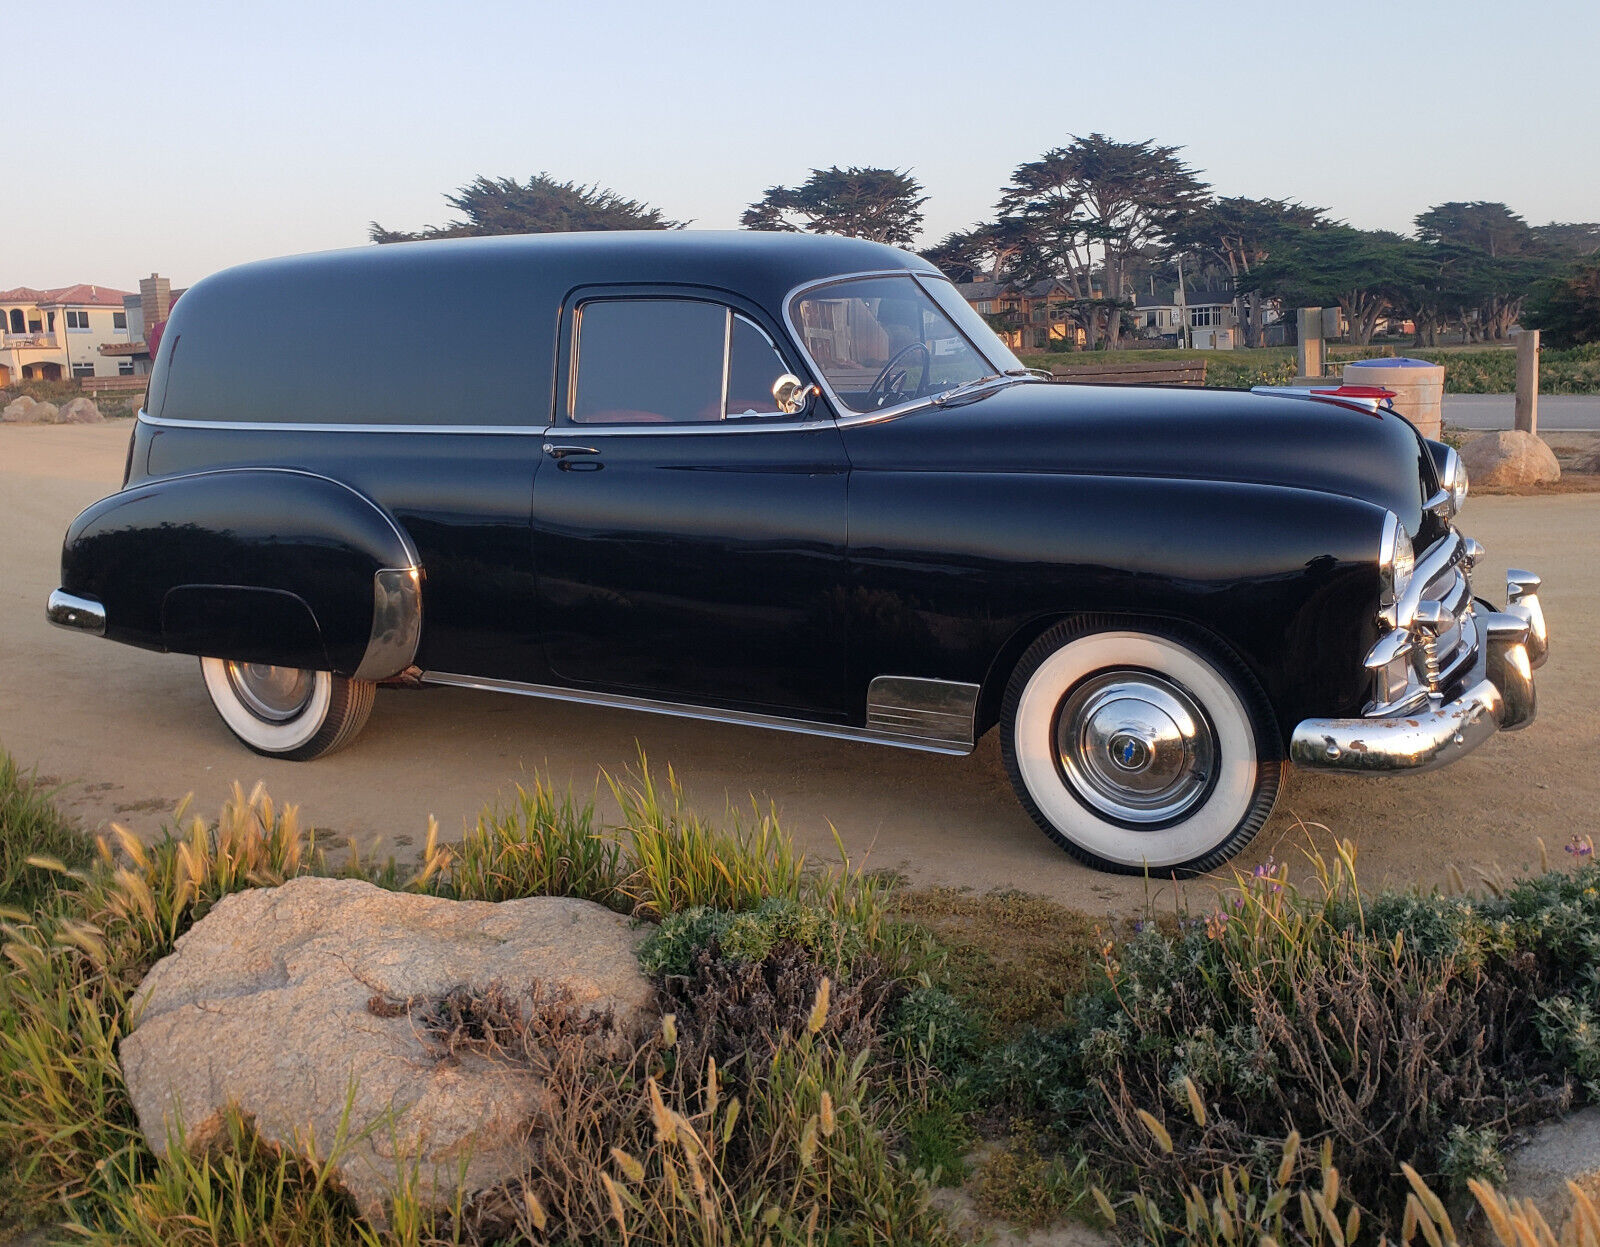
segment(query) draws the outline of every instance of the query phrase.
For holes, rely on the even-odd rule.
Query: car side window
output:
[[[576,423],[610,424],[679,423],[721,419],[727,309],[711,303],[680,299],[629,299],[588,302],[579,307],[569,417]]]
[[[774,383],[789,370],[771,338],[755,321],[721,304],[685,298],[592,299],[579,305],[574,326],[575,347],[569,389],[569,419],[582,424],[714,423],[726,420],[781,416],[782,412],[773,396]]]
[[[771,340],[761,328],[743,316],[735,313],[732,317],[729,336],[725,412],[727,418],[733,419],[782,414],[772,392],[777,379],[789,371]]]

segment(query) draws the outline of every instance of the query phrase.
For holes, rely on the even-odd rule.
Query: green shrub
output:
[[[910,989],[898,1003],[890,1033],[935,1070],[953,1072],[965,1069],[978,1053],[980,1039],[979,1027],[970,1010],[945,989],[923,982]]]
[[[714,948],[721,959],[737,964],[764,961],[780,943],[791,942],[836,970],[848,966],[866,951],[867,943],[859,931],[822,910],[787,897],[767,897],[745,912],[736,913],[699,906],[667,915],[642,946],[639,961],[647,974],[657,977],[688,975],[697,952]]]
[[[1600,980],[1600,874],[1591,861],[1475,899],[1411,893],[1364,899],[1354,885],[1353,850],[1345,846],[1302,892],[1277,867],[1259,868],[1224,908],[1165,930],[1154,925],[1106,947],[1100,981],[1067,1001],[1065,1025],[1030,1034],[987,1055],[977,1078],[991,1103],[1028,1111],[1064,1144],[1080,1147],[1121,1181],[1173,1194],[1222,1182],[1229,1168],[1263,1176],[1286,1120],[1333,1144],[1350,1166],[1344,1176],[1353,1198],[1393,1232],[1406,1196],[1399,1165],[1409,1161],[1427,1178],[1453,1184],[1494,1170],[1486,1155],[1504,1132],[1564,1110],[1600,1060],[1600,1039],[1589,1012]],[[1146,1116],[1166,1123],[1170,1146],[1158,1146],[1141,1124]],[[1204,1122],[1189,1120],[1190,1087],[1204,1106]]]

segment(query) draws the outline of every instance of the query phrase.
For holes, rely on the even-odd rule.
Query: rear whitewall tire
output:
[[[1113,872],[1191,875],[1215,868],[1245,846],[1265,822],[1275,802],[1283,765],[1270,706],[1249,672],[1234,657],[1164,625],[1105,626],[1109,621],[1079,620],[1058,625],[1040,637],[1020,661],[1009,682],[1001,715],[1002,753],[1016,793],[1036,823],[1057,844],[1088,865]],[[1074,744],[1100,725],[1060,721],[1073,707],[1075,691],[1118,676],[1153,703],[1166,702],[1183,723],[1185,706],[1194,708],[1186,739],[1194,774],[1175,773],[1169,798],[1151,797],[1148,810],[1120,810],[1114,785],[1085,779],[1085,774],[1115,776],[1115,765],[1075,766]],[[1127,801],[1146,795],[1128,790]]]
[[[225,725],[246,747],[265,756],[301,761],[322,757],[347,745],[359,733],[369,717],[375,699],[376,685],[370,682],[353,680],[325,671],[306,671],[311,686],[304,702],[288,715],[268,718],[254,710],[238,688],[228,659],[201,657],[200,666],[209,697]]]

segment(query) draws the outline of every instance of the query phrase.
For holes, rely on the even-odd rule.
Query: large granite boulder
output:
[[[0,422],[11,423],[29,422],[34,418],[29,414],[31,409],[38,405],[36,400],[27,394],[23,394],[6,404],[0,412]]]
[[[1560,479],[1561,471],[1559,463],[1548,445],[1535,435],[1518,429],[1484,434],[1465,443],[1459,452],[1471,484],[1516,487],[1554,483]]]
[[[644,935],[624,917],[591,902],[565,898],[531,898],[495,904],[386,892],[362,881],[302,878],[224,898],[149,973],[135,996],[134,1029],[121,1041],[119,1058],[141,1129],[157,1154],[163,1154],[180,1119],[188,1147],[203,1147],[217,1139],[232,1105],[271,1143],[328,1153],[353,1086],[349,1145],[338,1161],[338,1179],[367,1215],[380,1222],[401,1166],[416,1163],[423,1199],[444,1200],[464,1173],[468,1190],[480,1190],[517,1177],[546,1104],[534,1062],[512,1062],[493,1052],[445,1051],[419,1020],[421,1006],[455,993],[499,988],[513,1000],[537,984],[545,998],[559,992],[582,1014],[614,1013],[618,1032],[639,1031],[654,1022],[653,990],[638,968],[636,950]]]
[[[104,422],[104,417],[93,399],[81,395],[72,399],[60,408],[57,422],[64,424],[95,424]]]
[[[1505,1197],[1516,1200],[1531,1199],[1554,1231],[1560,1236],[1574,1205],[1568,1182],[1575,1184],[1592,1200],[1600,1201],[1600,1109],[1588,1107],[1563,1120],[1534,1128],[1528,1141],[1507,1155],[1507,1179],[1500,1189]]]

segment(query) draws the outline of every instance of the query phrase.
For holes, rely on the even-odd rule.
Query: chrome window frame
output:
[[[783,431],[829,423],[826,413],[805,421],[779,420],[784,413],[776,412],[729,418],[727,407],[730,380],[733,322],[740,319],[760,333],[786,371],[789,365],[776,341],[757,320],[727,302],[697,294],[641,293],[597,296],[582,299],[572,306],[570,343],[565,395],[558,396],[560,419],[545,430],[551,434],[584,435],[703,433],[723,431],[730,425],[749,432],[759,429]],[[606,423],[574,421],[572,414],[580,371],[580,353],[583,310],[591,304],[605,302],[689,302],[706,304],[723,310],[724,318],[720,407],[723,414],[716,420]]]
[[[866,271],[835,275],[802,283],[788,291],[783,300],[782,315],[792,343],[835,411],[835,422],[843,428],[891,419],[913,411],[935,406],[938,395],[927,395],[890,407],[867,412],[857,412],[842,400],[806,347],[804,336],[792,315],[795,304],[804,293],[827,286],[866,279],[889,278],[905,278],[914,282],[930,300],[938,311],[949,319],[925,284],[929,281],[949,281],[941,275],[903,268]],[[1004,377],[1005,370],[952,320],[950,326],[992,370]]]

